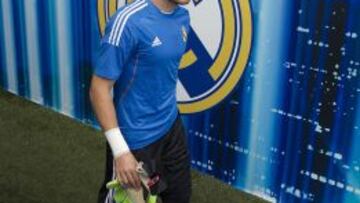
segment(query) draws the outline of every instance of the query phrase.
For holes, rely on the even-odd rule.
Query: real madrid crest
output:
[[[204,111],[211,108],[226,98],[236,86],[239,81],[246,66],[250,53],[252,41],[252,15],[251,11],[250,0],[216,0],[212,1],[197,1],[187,6],[191,17],[191,30],[188,37],[188,48],[181,61],[177,91],[178,104],[179,108],[182,113],[194,113]]]

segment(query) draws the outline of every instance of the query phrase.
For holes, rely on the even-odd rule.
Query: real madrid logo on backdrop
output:
[[[115,13],[118,8],[130,2],[131,1],[125,0],[97,0],[97,4],[98,22],[99,26],[102,36],[104,33],[104,32],[106,25],[107,20]]]
[[[191,17],[191,31],[188,36],[182,29],[182,36],[184,41],[188,41],[188,48],[182,59],[179,72],[179,80],[177,86],[177,93],[179,109],[183,113],[194,113],[206,110],[214,106],[223,100],[226,96],[230,94],[240,79],[248,60],[250,54],[252,38],[252,15],[251,11],[250,0],[195,0],[187,7]],[[103,34],[107,19],[114,13],[118,7],[130,2],[125,0],[98,0],[98,11],[99,27]]]

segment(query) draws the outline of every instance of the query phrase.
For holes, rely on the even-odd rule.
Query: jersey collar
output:
[[[152,0],[146,0],[148,3],[151,10],[158,15],[162,16],[169,17],[173,16],[177,11],[179,8],[178,4],[172,11],[168,12],[162,10],[155,5]]]

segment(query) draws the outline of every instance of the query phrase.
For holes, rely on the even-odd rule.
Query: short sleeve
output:
[[[136,48],[136,39],[133,32],[131,27],[130,22],[120,22],[116,21],[116,15],[107,25],[104,36],[101,41],[99,49],[97,53],[95,64],[94,73],[96,75],[103,78],[115,81],[119,78]]]

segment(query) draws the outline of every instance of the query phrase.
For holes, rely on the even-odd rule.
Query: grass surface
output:
[[[43,202],[60,203],[69,203],[96,202],[98,189],[104,177],[105,157],[105,141],[101,133],[90,127],[81,124],[69,118],[10,94],[0,89],[0,203],[39,203]],[[234,203],[243,202],[260,203],[265,201],[234,189],[211,177],[193,171],[193,203]]]

